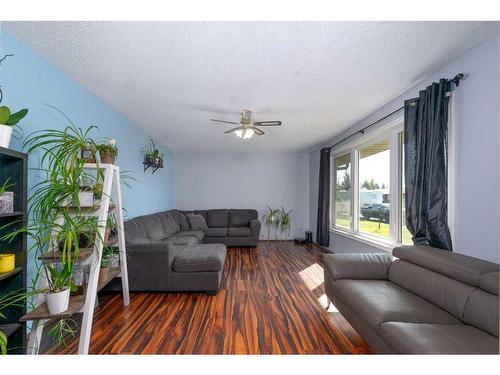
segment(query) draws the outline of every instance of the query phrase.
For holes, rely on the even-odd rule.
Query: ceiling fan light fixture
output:
[[[251,139],[254,134],[255,133],[253,129],[246,128],[244,129],[239,129],[235,131],[236,136],[243,139]]]

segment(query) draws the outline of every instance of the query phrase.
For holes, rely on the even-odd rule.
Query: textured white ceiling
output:
[[[498,30],[497,23],[475,22],[3,22],[2,27],[89,89],[111,106],[173,150],[192,151],[196,150],[287,151],[306,150],[327,140],[428,75],[465,53]],[[266,135],[244,142],[233,135],[224,135],[223,131],[230,127],[208,121],[210,117],[239,121],[239,111],[245,107],[254,110],[256,120],[282,120],[284,125],[279,128],[265,128]]]

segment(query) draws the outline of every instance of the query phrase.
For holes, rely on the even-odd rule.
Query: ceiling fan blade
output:
[[[239,129],[241,129],[241,127],[236,127],[234,128],[233,128],[224,132],[224,134],[228,134],[233,132]]]
[[[256,126],[278,126],[282,125],[282,122],[280,121],[263,121],[259,122],[254,122],[253,125]]]
[[[256,134],[259,135],[264,135],[265,133],[265,132],[261,130],[254,126],[252,126],[251,129],[253,129]]]
[[[237,124],[241,124],[238,122],[229,121],[214,119],[210,119],[210,121],[218,122],[222,123]]]

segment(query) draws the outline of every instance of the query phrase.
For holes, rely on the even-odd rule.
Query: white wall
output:
[[[426,79],[419,85],[410,89],[330,141],[326,142],[324,146],[333,144],[337,141],[402,106],[403,100],[418,96],[418,91],[441,78],[452,78],[458,73],[466,73],[466,79],[462,81],[456,92],[456,120],[455,124],[457,132],[457,174],[455,184],[456,191],[454,251],[464,254],[500,263],[500,101],[500,33],[493,38]],[[319,148],[310,153],[311,199],[311,230],[316,231],[318,171],[319,166]],[[330,234],[330,250],[337,252],[357,252],[366,250],[366,246],[354,240],[347,239],[338,235]]]
[[[293,209],[291,237],[303,236],[305,230],[309,229],[309,153],[258,153],[212,152],[176,152],[173,156],[174,173],[173,178],[173,207],[181,209],[242,208],[254,208],[259,210],[259,216],[261,220],[267,205],[277,209],[283,206],[286,210]],[[265,238],[268,234],[264,226],[261,232],[261,238]]]

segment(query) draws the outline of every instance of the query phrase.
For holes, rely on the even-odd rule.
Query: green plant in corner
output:
[[[285,239],[288,239],[290,234],[291,224],[291,215],[290,215],[293,210],[289,210],[287,213],[283,207],[278,211],[279,219],[279,224],[282,235],[283,234],[287,233]]]
[[[270,239],[270,234],[271,228],[273,228],[277,229],[279,226],[280,222],[279,209],[274,209],[269,206],[267,211],[263,216],[263,218],[268,230],[268,242]]]

